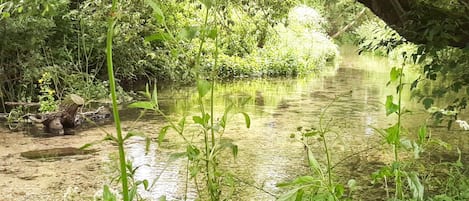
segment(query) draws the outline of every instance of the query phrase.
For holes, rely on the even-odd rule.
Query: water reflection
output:
[[[385,87],[388,79],[389,67],[385,59],[369,57],[358,57],[353,54],[343,54],[343,60],[339,68],[331,67],[320,76],[314,76],[297,79],[274,79],[246,80],[216,85],[215,109],[218,117],[222,116],[222,111],[228,100],[234,101],[252,97],[242,109],[251,115],[252,124],[250,129],[245,128],[241,116],[233,116],[223,137],[239,145],[239,154],[237,160],[233,160],[229,155],[223,158],[222,167],[234,173],[238,179],[251,185],[246,185],[241,182],[242,187],[237,189],[234,200],[276,200],[273,196],[250,186],[255,185],[273,194],[278,194],[283,190],[277,188],[276,184],[302,174],[307,170],[303,145],[289,137],[298,127],[313,127],[317,125],[321,111],[337,96],[343,96],[329,108],[326,118],[332,121],[338,135],[331,138],[331,146],[335,153],[344,155],[334,155],[334,163],[345,160],[347,154],[377,146],[378,140],[371,126],[382,127],[388,124],[382,104],[387,94],[394,94],[394,89]],[[193,184],[186,185],[186,161],[182,159],[169,162],[170,154],[178,151],[181,147],[177,136],[168,134],[169,143],[158,148],[153,144],[149,154],[145,155],[144,142],[138,140],[128,144],[129,154],[136,165],[141,165],[137,172],[138,179],[158,179],[152,191],[142,194],[152,201],[165,194],[169,200],[183,200],[187,190],[187,200],[195,200],[196,192]],[[162,108],[171,115],[179,116],[186,110],[188,115],[196,112],[196,91],[192,87],[181,90],[164,90],[159,92]],[[158,131],[165,123],[159,118],[149,119],[140,128],[156,135]],[[317,152],[319,160],[323,153],[318,143]]]

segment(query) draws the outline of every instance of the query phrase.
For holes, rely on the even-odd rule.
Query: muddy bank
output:
[[[104,166],[109,154],[115,150],[114,146],[107,142],[101,143],[93,147],[98,152],[83,155],[79,155],[38,159],[28,159],[20,156],[21,152],[34,150],[49,149],[67,147],[79,147],[85,144],[101,140],[105,135],[102,131],[95,129],[85,131],[81,131],[75,135],[61,136],[44,138],[32,137],[20,132],[12,132],[4,128],[0,128],[0,178],[0,192],[3,196],[1,200],[6,201],[23,201],[30,200],[41,201],[64,200],[91,200],[96,193],[108,180],[103,172],[105,171]],[[105,126],[105,130],[112,131],[112,126]]]

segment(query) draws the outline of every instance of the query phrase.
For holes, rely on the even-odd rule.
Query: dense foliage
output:
[[[421,172],[429,174],[429,169],[419,172],[413,165],[423,163],[417,159],[431,141],[426,125],[420,127],[416,136],[410,136],[402,125],[408,112],[401,103],[403,91],[409,87],[413,96],[434,116],[438,123],[445,118],[449,129],[462,110],[466,108],[469,94],[469,50],[452,44],[462,40],[454,36],[467,22],[468,3],[464,1],[443,1],[416,0],[412,8],[423,8],[409,11],[405,17],[416,20],[407,21],[404,27],[418,31],[401,36],[390,27],[350,0],[321,0],[303,1],[304,6],[293,0],[264,1],[260,0],[250,1],[242,0],[226,1],[134,0],[115,2],[96,0],[40,0],[34,1],[0,0],[0,96],[4,113],[10,110],[4,106],[7,101],[40,102],[39,112],[47,112],[57,110],[56,101],[70,93],[76,93],[88,100],[108,97],[110,85],[118,137],[106,136],[119,145],[121,178],[124,200],[133,200],[125,193],[137,194],[137,185],[148,186],[148,181],[134,181],[131,176],[136,170],[124,155],[124,141],[136,134],[122,136],[118,112],[114,76],[123,88],[131,90],[141,82],[154,81],[159,82],[196,83],[199,114],[192,116],[192,122],[186,122],[187,113],[176,123],[159,109],[156,85],[152,91],[147,87],[144,93],[149,100],[134,103],[129,106],[156,112],[168,121],[168,125],[162,128],[157,138],[161,144],[169,128],[173,129],[185,142],[186,150],[182,155],[188,159],[187,167],[196,183],[199,197],[214,200],[228,199],[231,195],[224,194],[222,186],[234,186],[235,179],[219,166],[221,150],[229,149],[236,158],[239,149],[234,143],[222,143],[221,138],[226,128],[227,115],[248,102],[248,98],[227,106],[221,118],[216,118],[213,105],[215,80],[252,77],[296,76],[313,72],[338,55],[337,46],[330,41],[330,35],[336,36],[349,29],[339,40],[356,42],[361,52],[368,51],[395,59],[397,67],[391,70],[389,84],[396,89],[397,96],[387,95],[385,105],[386,115],[396,114],[396,123],[385,129],[374,128],[394,152],[394,159],[372,175],[374,180],[382,183],[387,192],[389,182],[395,184],[395,200],[424,200],[468,200],[466,181],[458,182],[455,177],[468,178],[460,156],[457,161],[443,165],[451,170],[446,183],[447,192],[437,190],[428,196],[424,188],[434,183],[421,183]],[[298,129],[298,135],[305,148],[311,175],[300,176],[290,182],[280,183],[279,187],[294,187],[278,200],[322,199],[327,200],[351,199],[352,184],[348,185],[349,195],[345,194],[345,186],[334,179],[328,136],[333,133],[331,121],[324,124],[327,106],[321,113],[318,128]],[[311,154],[311,144],[322,141],[327,163],[321,165]],[[422,76],[407,84],[404,68],[410,66]],[[424,12],[433,12],[439,15],[453,13],[449,19],[435,20],[433,16],[425,16]],[[412,151],[416,157],[411,161],[401,156],[404,149]],[[421,44],[412,44],[406,37],[415,38],[417,34],[422,36]],[[192,123],[197,130],[189,135],[185,128]],[[247,113],[241,113],[248,128],[251,123]],[[204,143],[194,143],[198,136]],[[126,182],[128,176],[134,183]],[[190,141],[185,137],[192,134]]]
[[[420,102],[434,115],[436,121],[439,122],[444,119],[448,120],[448,129],[457,118],[460,111],[466,108],[469,95],[469,72],[467,67],[469,63],[469,52],[467,48],[461,48],[449,47],[449,40],[441,40],[441,38],[452,37],[447,31],[453,31],[454,27],[444,27],[446,25],[436,21],[431,21],[423,27],[421,27],[423,35],[430,41],[425,44],[415,44],[408,41],[382,22],[375,20],[371,20],[364,23],[356,29],[360,51],[371,51],[377,54],[387,56],[401,63],[406,58],[406,63],[416,64],[413,68],[422,75],[412,83],[412,94]],[[434,6],[438,6],[442,9],[454,10],[455,13],[469,8],[469,4],[461,7],[459,4],[450,4],[434,2]],[[426,16],[419,16],[423,18]]]
[[[106,71],[103,67],[105,60],[105,48],[106,21],[110,8],[107,1],[88,1],[47,0],[31,2],[1,0],[0,5],[1,18],[0,67],[2,103],[8,101],[37,101],[39,92],[38,81],[45,72],[51,74],[51,87],[54,91],[54,98],[61,99],[65,94],[74,93],[81,95],[87,100],[107,97]],[[217,4],[216,23],[220,25],[219,42],[220,61],[218,74],[221,79],[251,76],[292,76],[308,73],[325,62],[334,58],[336,54],[336,48],[325,35],[321,27],[310,29],[305,27],[291,29],[289,12],[296,4],[294,0],[276,2],[254,1],[232,1]],[[155,1],[134,0],[121,2],[117,16],[120,23],[115,27],[114,50],[114,57],[116,77],[120,85],[127,89],[150,80],[165,82],[190,83],[194,81],[194,56],[201,41],[197,38],[203,14],[202,3],[187,1]],[[291,45],[283,49],[292,34],[301,32],[306,28],[313,36],[305,35],[294,44],[306,42],[308,52],[297,53],[295,46]],[[210,41],[201,54],[210,61],[213,55],[206,53],[214,50],[214,44]],[[209,69],[212,64],[204,63],[201,69]],[[317,53],[311,50],[317,49],[322,53]],[[157,3],[159,8],[154,10]]]

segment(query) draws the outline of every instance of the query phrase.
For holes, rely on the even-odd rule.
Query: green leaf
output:
[[[167,201],[166,196],[162,196],[158,198],[158,201]]]
[[[321,167],[319,163],[315,158],[313,152],[312,152],[310,147],[308,146],[307,145],[308,162],[310,170],[318,174],[319,174],[322,178],[323,174]]]
[[[244,112],[241,112],[241,113],[244,117],[247,129],[248,128],[250,128],[251,122],[251,120],[248,114]]]
[[[186,148],[186,152],[189,160],[193,161],[194,160],[199,156],[200,152],[200,150],[196,147],[192,145],[188,145]]]
[[[469,87],[466,87],[466,94],[469,95]]]
[[[164,24],[165,22],[165,17],[163,12],[158,4],[152,0],[147,0],[146,2],[148,3],[153,10],[153,14],[156,19],[158,23]]]
[[[420,126],[418,133],[419,144],[423,144],[427,137],[427,126],[425,125],[421,125],[423,126]]]
[[[83,150],[84,150],[94,145],[94,143],[86,143],[86,144],[82,146],[78,149]]]
[[[232,145],[234,146],[231,146],[233,157],[236,158],[238,154],[238,146],[234,144]]]
[[[190,26],[183,28],[177,37],[181,39],[190,41],[198,36],[200,31],[200,27],[196,26]]]
[[[397,141],[399,137],[400,129],[397,123],[392,126],[386,129],[385,129],[387,136],[386,134],[386,139],[387,143],[393,145],[397,145],[398,141]]]
[[[197,88],[199,95],[200,98],[204,97],[210,90],[211,88],[211,83],[205,80],[198,80],[197,83]]]
[[[204,125],[204,123],[203,118],[202,118],[199,116],[193,116],[193,119],[194,123],[201,124],[199,125]]]
[[[161,129],[158,136],[158,144],[160,145],[163,141],[168,130],[171,126],[167,125],[168,126],[165,126],[162,128]]]
[[[424,190],[424,186],[421,184],[420,179],[419,179],[417,174],[413,172],[412,172],[407,175],[408,183],[410,188],[413,193],[413,198],[417,200],[417,201],[421,201],[423,200]]]
[[[206,114],[203,117],[199,116],[193,116],[193,119],[194,123],[201,124],[199,125],[205,126],[208,122],[210,118],[210,115],[208,113],[204,113]]]
[[[3,11],[2,16],[0,19],[9,18],[10,17],[10,13],[8,12],[4,12]]]
[[[212,39],[216,39],[216,38],[218,34],[218,30],[216,29],[212,29],[208,30],[208,32],[207,37]]]
[[[399,106],[393,103],[393,97],[392,95],[388,95],[386,99],[385,107],[386,109],[386,114],[387,116],[393,113],[394,113],[398,112],[399,108]]]
[[[344,186],[341,184],[336,184],[334,187],[334,189],[335,197],[339,197],[338,198],[342,197],[345,191]]]
[[[149,183],[147,179],[146,179],[142,181],[144,188],[144,189],[148,191],[149,190],[148,186],[149,188]]]
[[[298,192],[301,191],[302,188],[300,187],[298,188],[296,188],[289,191],[283,194],[278,198],[277,197],[277,201],[296,201],[298,196]]]
[[[116,143],[118,143],[117,137],[116,139],[114,136],[113,136],[109,134],[106,134],[106,135],[103,140],[107,140],[112,141]]]
[[[320,182],[319,180],[311,176],[307,175],[305,176],[301,176],[296,178],[292,181],[284,183],[280,183],[275,186],[279,187],[292,186],[301,185],[305,185],[314,184]]]
[[[397,67],[393,67],[390,72],[390,82],[394,82],[395,81],[399,78],[400,72],[400,71]]]
[[[141,101],[139,102],[135,102],[128,105],[129,108],[136,108],[143,109],[154,110],[155,108],[155,106],[153,102],[147,101]]]
[[[127,135],[122,139],[125,141],[131,137],[136,136],[138,136],[145,137],[144,133],[142,132],[135,131],[131,131],[127,133]]]
[[[104,185],[103,190],[103,200],[106,201],[117,201],[116,195],[113,194],[110,190],[108,185]]]
[[[162,32],[164,33],[156,33],[149,36],[145,37],[145,41],[147,42],[156,41],[166,41],[172,38],[170,34],[168,33]]]
[[[128,194],[129,198],[128,197],[129,201],[135,200],[134,199],[134,198],[137,194],[137,185],[133,185]]]
[[[425,98],[422,103],[424,104],[425,109],[428,109],[433,105],[434,101],[432,98]]]

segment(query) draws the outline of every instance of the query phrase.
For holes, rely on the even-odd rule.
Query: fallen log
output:
[[[28,107],[35,106],[40,106],[40,103],[36,102],[5,102],[5,105],[14,106],[24,106]]]
[[[22,152],[20,155],[23,157],[30,159],[50,158],[54,157],[58,157],[76,155],[82,155],[89,154],[97,152],[97,150],[91,149],[85,150],[77,148],[71,147],[66,147],[62,148],[53,148],[49,149],[37,150]]]

